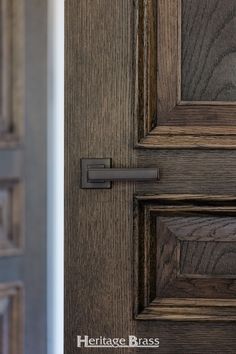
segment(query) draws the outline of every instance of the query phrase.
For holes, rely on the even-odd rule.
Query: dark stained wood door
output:
[[[66,124],[65,243],[65,353],[103,353],[104,349],[76,348],[77,335],[116,337],[126,337],[130,334],[140,337],[159,337],[160,349],[116,349],[123,353],[211,353],[236,353],[236,146],[236,0],[210,0],[90,0],[86,1],[68,0],[66,6],[66,99],[65,120]],[[112,158],[113,167],[159,167],[161,181],[132,183],[115,182],[109,190],[80,189],[80,158]]]
[[[29,0],[0,0],[0,7],[0,354],[46,354],[46,203],[46,136],[47,112],[46,67],[47,57],[46,50],[47,46],[46,37],[46,1]]]

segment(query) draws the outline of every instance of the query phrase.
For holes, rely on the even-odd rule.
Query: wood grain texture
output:
[[[135,26],[136,46],[136,83],[135,87],[136,91],[135,101],[136,113],[139,118],[138,125],[138,139],[140,139],[144,133],[145,135],[156,125],[157,111],[157,103],[156,99],[157,95],[157,57],[153,55],[153,51],[157,51],[157,28],[156,24],[157,10],[156,2],[152,1],[145,2],[143,1],[137,1],[135,5],[136,27]]]
[[[154,300],[138,317],[140,319],[145,320],[165,320],[184,321],[182,320],[191,321],[231,321],[235,321],[236,317],[235,301],[228,303],[224,300],[219,303],[219,306],[216,306],[216,301],[212,300],[212,303],[199,303],[193,300],[190,302],[182,298],[180,303],[174,299],[175,300],[169,299],[166,303],[158,300]],[[221,304],[224,303],[224,306]]]
[[[165,0],[149,1],[138,1],[137,29],[136,92],[136,110],[138,137],[135,146],[155,149],[166,148],[185,148],[204,149],[215,148],[232,149],[236,148],[235,127],[235,118],[236,106],[234,100],[224,99],[225,95],[222,85],[226,87],[227,95],[233,94],[232,82],[234,68],[233,64],[234,38],[231,34],[234,30],[234,1],[230,1],[229,6],[225,7],[223,1],[210,0],[206,2],[186,1],[187,2]],[[201,100],[199,97],[201,88],[209,91]],[[196,97],[190,97],[196,89],[196,84],[198,92]],[[215,101],[216,90],[222,91]],[[220,136],[214,133],[218,127],[221,132]],[[231,133],[227,135],[228,127],[233,128]],[[203,24],[199,30],[199,24],[202,20]],[[225,73],[224,64],[229,70]],[[181,97],[181,86],[184,93]],[[220,21],[215,21],[218,15]],[[219,81],[214,83],[214,78]],[[224,12],[220,11],[224,6]],[[231,64],[226,60],[231,60]]]
[[[83,1],[71,0],[66,2],[66,91],[65,114],[66,118],[65,137],[66,154],[65,187],[66,202],[65,209],[65,353],[77,353],[76,338],[78,334],[100,335],[122,337],[134,332],[135,323],[131,321],[132,315],[132,221],[132,198],[134,185],[118,183],[109,190],[83,190],[79,189],[80,167],[80,157],[112,157],[114,167],[134,166],[133,155],[131,145],[133,132],[130,117],[132,117],[132,98],[133,20],[133,5],[131,1],[111,0],[95,0]],[[92,349],[86,348],[79,351],[85,353],[104,352],[104,349]],[[125,352],[122,348],[117,352]]]
[[[203,299],[203,304],[205,299],[220,299],[224,300],[229,299],[235,299],[236,283],[235,278],[231,279],[228,277],[221,278],[214,276],[209,276],[208,278],[202,277],[187,277],[181,276],[166,286],[162,293],[162,297],[167,298],[173,297],[178,299],[181,298],[192,298],[196,299],[201,298]],[[182,315],[182,321],[188,321],[188,315],[183,308]],[[209,314],[209,320],[215,320],[212,318],[210,318],[210,312]],[[230,321],[233,319],[229,316],[228,320]],[[199,318],[201,317],[201,313],[199,313]],[[218,319],[223,321],[226,319],[222,319]],[[236,320],[235,316],[233,320]]]
[[[179,245],[178,240],[174,234],[167,228],[165,223],[162,218],[156,217],[156,228],[152,230],[155,233],[149,234],[151,238],[155,237],[157,240],[156,250],[156,254],[154,254],[153,262],[152,266],[156,268],[156,277],[155,281],[156,287],[156,297],[160,297],[168,286],[173,283],[176,278],[179,271],[179,256]]]
[[[163,321],[159,321],[155,323],[155,321],[139,321],[139,325],[137,335],[143,337],[148,336],[152,337],[159,336],[161,345],[158,351],[162,354],[186,354],[184,353],[193,354],[201,354],[205,352],[212,354],[220,354],[225,353],[232,354],[235,350],[236,345],[235,334],[235,323],[220,323],[219,321],[209,322],[202,321],[197,324],[193,320],[186,323],[182,323],[179,321],[171,323]],[[158,352],[154,349],[148,349],[148,353],[155,354]],[[143,349],[139,348],[136,353],[143,353]],[[224,340],[221,339],[223,335]]]
[[[236,247],[235,218],[236,212],[235,199],[230,199],[223,204],[223,200],[213,196],[211,200],[207,200],[207,196],[194,200],[194,196],[185,196],[185,199],[177,196],[148,197],[139,197],[136,201],[136,210],[135,233],[136,237],[135,266],[135,287],[136,291],[135,308],[137,319],[163,319],[183,321],[190,320],[206,320],[231,321],[236,319],[236,305],[235,298],[236,290],[235,257]],[[225,298],[224,308],[215,308],[213,304],[214,300],[223,303]],[[170,308],[164,303],[171,298],[174,305]],[[226,303],[231,298],[228,310]]]
[[[188,215],[188,217],[180,216],[168,217],[168,216],[160,218],[160,222],[164,222],[169,231],[175,235],[179,240],[184,241],[190,241],[209,242],[214,241],[219,242],[223,242],[223,241],[231,243],[236,241],[236,221],[234,216],[215,216],[214,213],[220,211],[229,210],[228,207],[221,206],[213,209],[211,207],[205,208],[201,208],[206,214],[201,214],[197,216]],[[213,215],[207,215],[207,212],[212,212]],[[234,213],[234,205],[230,208]],[[192,207],[193,211],[197,209]]]
[[[236,242],[208,242],[190,241],[192,242],[185,241],[181,241],[180,244],[180,274],[185,276],[187,275],[193,277],[198,276],[202,278],[203,276],[216,277],[221,277],[225,278],[232,277],[236,278],[236,266],[235,262],[236,248]],[[209,255],[211,256],[209,260]]]
[[[234,0],[228,0],[227,4],[222,0],[218,1],[214,0],[205,1],[183,0],[182,3],[182,73],[181,77],[182,89],[182,100],[189,101],[222,101],[220,102],[236,101],[236,92],[235,49],[236,43],[234,34],[236,29],[236,5]]]
[[[161,0],[157,2],[153,0],[143,1],[136,1],[136,30],[137,34],[136,49],[136,71],[135,102],[138,131],[138,141],[147,135],[158,123],[161,113],[171,111],[176,105],[178,100],[179,74],[178,76],[179,45],[178,36],[179,32],[178,27],[178,16],[180,5],[180,1],[165,1]]]
[[[192,205],[199,202],[209,206],[212,202],[219,208],[224,204],[231,211],[235,204],[235,151],[173,150],[163,149],[155,152],[159,137],[154,142],[151,149],[142,149],[133,151],[133,135],[137,136],[133,123],[134,95],[135,91],[133,69],[133,63],[137,64],[138,58],[133,54],[138,40],[134,21],[138,3],[124,0],[115,1],[105,0],[86,1],[66,0],[66,114],[65,228],[65,353],[77,353],[76,346],[76,334],[103,335],[112,336],[134,334],[140,337],[159,337],[161,342],[158,352],[162,354],[201,354],[207,352],[213,354],[232,353],[236,352],[235,322],[212,320],[222,307],[221,318],[228,315],[228,310],[235,302],[235,290],[232,286],[232,279],[224,280],[229,292],[227,300],[220,298],[214,300],[214,307],[209,298],[204,300],[208,309],[212,308],[211,321],[200,321],[193,309],[188,321],[169,321],[157,320],[153,315],[152,320],[135,320],[132,307],[141,296],[147,303],[149,295],[153,300],[156,290],[154,286],[145,284],[146,288],[138,294],[134,291],[132,274],[134,259],[144,260],[138,257],[140,250],[145,249],[145,258],[148,262],[144,275],[139,281],[139,286],[143,287],[145,278],[156,279],[156,269],[151,261],[157,244],[155,239],[143,239],[139,246],[132,230],[133,214],[133,185],[115,183],[110,191],[85,191],[79,189],[79,157],[112,157],[116,167],[151,166],[161,167],[161,180],[157,183],[137,183],[135,189],[139,199],[151,204],[155,198],[160,201],[167,197],[171,205],[180,206],[185,201]],[[168,141],[175,139],[173,146],[197,147],[205,142],[198,137],[201,125],[193,135],[183,132],[184,127],[172,127],[181,134],[160,134],[162,140],[158,147],[169,146]],[[214,143],[208,146],[224,147],[225,141],[231,136],[228,146],[233,142],[233,135],[229,125],[225,131],[216,126],[212,137],[204,130],[204,138],[214,139]],[[155,223],[145,225],[135,217],[135,228],[148,228],[152,234],[155,227]],[[117,353],[143,353],[144,349],[117,349]],[[193,294],[198,288],[198,279],[194,279],[190,288]],[[79,352],[92,352],[104,353],[104,349],[84,349]],[[190,306],[195,300],[190,295],[182,300]],[[217,294],[214,286],[220,289],[215,279],[209,288]],[[140,118],[139,132],[143,132],[145,122]],[[169,299],[162,305],[168,308],[173,305]],[[150,118],[149,124],[154,126],[157,119]],[[148,349],[148,353],[156,353],[157,350]],[[183,294],[183,288],[174,288]],[[215,131],[220,141],[215,141]],[[202,318],[209,318],[204,311]],[[141,66],[144,58],[139,58]],[[141,264],[139,270],[145,271]],[[142,101],[142,89],[139,93]],[[196,303],[201,309],[202,303]],[[144,215],[144,208],[139,215]],[[134,274],[138,270],[134,266]],[[208,285],[210,279],[205,279]]]
[[[182,194],[186,196],[186,194],[200,194],[210,195],[225,194],[227,195],[234,194],[235,188],[236,173],[235,156],[234,151],[210,151],[184,150],[163,150],[159,151],[151,150],[151,154],[148,150],[139,149],[137,156],[137,165],[140,167],[156,167],[160,168],[160,181],[155,183],[150,183],[146,184],[141,182],[136,184],[136,189],[139,194]]]

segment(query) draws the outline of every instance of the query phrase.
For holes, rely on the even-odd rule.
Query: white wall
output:
[[[64,261],[63,257],[64,253],[63,243],[64,229],[64,193],[63,189],[64,175],[64,0],[48,0],[48,258],[48,354],[63,354],[63,300],[64,285],[63,283]]]

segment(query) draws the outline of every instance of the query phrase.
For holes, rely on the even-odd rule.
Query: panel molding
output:
[[[4,354],[23,354],[23,340],[24,336],[23,319],[23,287],[22,283],[18,282],[16,283],[10,283],[8,284],[0,283],[0,320],[1,324],[0,339],[0,352]]]
[[[236,321],[236,276],[234,270],[230,273],[226,263],[224,273],[214,274],[211,267],[214,261],[214,267],[220,261],[222,254],[217,258],[212,256],[210,268],[208,258],[205,264],[204,273],[199,265],[196,274],[182,274],[180,268],[181,263],[180,246],[180,241],[199,242],[215,242],[217,248],[222,242],[236,246],[236,196],[212,196],[188,195],[154,195],[142,196],[136,195],[134,202],[135,207],[134,232],[134,277],[135,283],[134,308],[135,318],[148,320],[201,321]],[[204,262],[199,254],[193,255],[199,257],[195,262]]]
[[[24,130],[24,13],[23,0],[0,0],[0,47],[2,54],[0,63],[2,75],[0,82],[0,100],[1,104],[0,115],[0,148],[6,148],[13,147],[22,142]]]
[[[24,246],[24,207],[23,186],[21,182],[17,180],[9,180],[5,181],[0,181],[0,257],[18,255],[22,254]]]
[[[202,101],[186,102],[181,100],[181,0],[136,0],[136,74],[135,97],[135,106],[137,126],[137,132],[136,147],[156,149],[165,148],[226,149],[236,149],[236,102],[210,102]],[[191,117],[191,125],[188,123]]]

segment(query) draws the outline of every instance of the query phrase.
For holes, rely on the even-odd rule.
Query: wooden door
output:
[[[46,36],[45,28],[46,18],[46,1],[42,1],[6,0],[0,0],[0,133],[0,354],[39,354],[46,353],[46,112]]]
[[[68,0],[66,5],[66,155],[65,298],[65,353],[103,353],[104,349],[77,348],[77,336],[103,337],[159,337],[160,349],[121,348],[116,351],[124,353],[215,353],[235,353],[236,349],[236,152],[236,53],[236,0],[210,0],[90,0],[86,1]],[[80,189],[80,158],[111,158],[114,167],[159,167],[161,180],[149,183],[114,182],[111,189]]]

